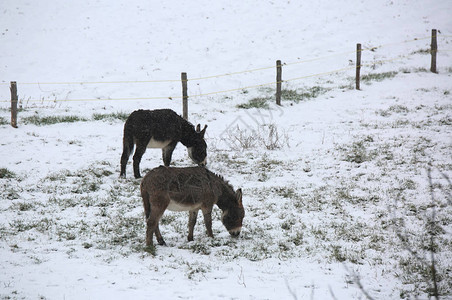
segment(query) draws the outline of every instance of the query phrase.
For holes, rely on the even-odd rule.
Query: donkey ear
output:
[[[243,206],[242,201],[242,190],[240,187],[238,190],[237,188],[236,194],[236,198],[238,202],[238,204],[240,207]]]
[[[196,132],[198,132],[199,134],[200,130],[200,125],[199,123],[196,127]]]
[[[205,133],[207,128],[207,125],[205,125],[202,131],[198,132],[200,133],[202,138],[204,138]],[[198,124],[199,127],[197,128],[200,128],[200,124]]]

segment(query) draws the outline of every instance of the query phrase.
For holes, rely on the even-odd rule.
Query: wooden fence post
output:
[[[437,31],[436,29],[432,29],[431,44],[431,69],[430,67],[431,72],[436,73],[437,73],[437,68],[436,64],[437,52],[438,48],[437,47]]]
[[[361,55],[362,51],[361,44],[359,43],[357,44],[356,61],[356,90],[360,90],[360,77],[361,59]]]
[[[182,88],[182,92],[183,112],[183,118],[186,120],[188,120],[188,96],[187,79],[187,75],[184,71],[183,73],[181,73]]]
[[[281,62],[282,61],[278,60],[276,62],[277,75],[276,73],[276,103],[277,105],[281,105],[281,97],[282,79],[282,67]]]
[[[18,100],[17,89],[17,85],[15,81],[14,81],[12,82],[11,83],[10,89],[11,93],[11,126],[15,128],[18,128],[17,123],[17,106]]]

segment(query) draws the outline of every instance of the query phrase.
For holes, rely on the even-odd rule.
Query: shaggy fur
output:
[[[159,110],[139,110],[135,111],[129,116],[124,125],[123,146],[123,152],[121,158],[121,177],[126,177],[126,165],[131,154],[136,144],[136,149],[133,158],[133,166],[135,178],[141,178],[139,166],[141,159],[147,148],[162,148],[162,154],[164,165],[169,167],[171,160],[172,154],[178,142],[180,142],[187,147],[190,158],[198,165],[205,165],[207,153],[207,146],[204,139],[207,124],[201,132],[199,123],[196,130],[193,125],[170,109],[161,109]]]
[[[213,237],[211,212],[215,204],[223,211],[222,218],[222,222],[228,231],[233,236],[239,236],[245,212],[242,203],[242,193],[241,189],[234,191],[231,185],[225,181],[222,177],[215,174],[203,167],[175,168],[161,166],[150,171],[143,179],[141,183],[141,194],[143,202],[147,224],[146,245],[153,245],[153,234],[155,233],[157,240],[160,245],[164,245],[165,243],[159,231],[159,221],[166,209],[177,211],[189,211],[189,226],[188,240],[193,241],[193,232],[199,209],[203,212],[204,219],[208,236]]]

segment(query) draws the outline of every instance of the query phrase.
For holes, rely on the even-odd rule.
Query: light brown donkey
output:
[[[160,166],[160,167],[153,169],[144,177],[141,183],[141,194],[143,201],[147,225],[146,240],[147,245],[153,245],[153,234],[155,233],[159,245],[166,245],[159,230],[159,221],[166,209],[174,211],[189,211],[189,225],[188,240],[193,241],[193,232],[199,209],[203,212],[208,237],[213,237],[212,228],[212,218],[211,213],[215,203],[223,211],[222,216],[222,222],[231,235],[237,237],[240,233],[245,212],[242,203],[242,193],[241,189],[234,191],[231,185],[226,182],[223,178],[211,172],[203,167],[197,167],[177,168]]]

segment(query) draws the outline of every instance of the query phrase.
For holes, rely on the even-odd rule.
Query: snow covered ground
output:
[[[374,299],[427,298],[432,292],[431,256],[433,252],[439,291],[443,298],[452,298],[452,184],[452,95],[452,4],[448,1],[214,1],[91,1],[57,2],[46,0],[37,2],[5,0],[0,3],[0,296],[6,299],[117,299],[154,297],[200,299],[363,299],[367,294]],[[243,188],[246,214],[240,239],[231,239],[221,223],[219,209],[214,209],[214,240],[206,236],[201,217],[195,229],[195,242],[186,242],[188,216],[184,213],[166,212],[160,228],[167,244],[151,253],[144,247],[145,225],[139,190],[139,180],[118,178],[124,118],[135,109],[169,108],[182,113],[180,72],[189,74],[189,121],[207,125],[208,168],[228,179],[235,188]],[[9,126],[9,81],[17,81],[19,93],[19,129]],[[274,84],[255,86],[275,82],[274,64],[279,58],[283,63],[284,94],[281,108],[273,103]],[[363,44],[362,91],[353,90],[355,43]],[[439,29],[438,75],[430,72],[429,36],[432,28]],[[141,165],[143,172],[162,164],[160,150],[147,150]],[[183,145],[177,146],[172,159],[176,166],[191,166]]]

